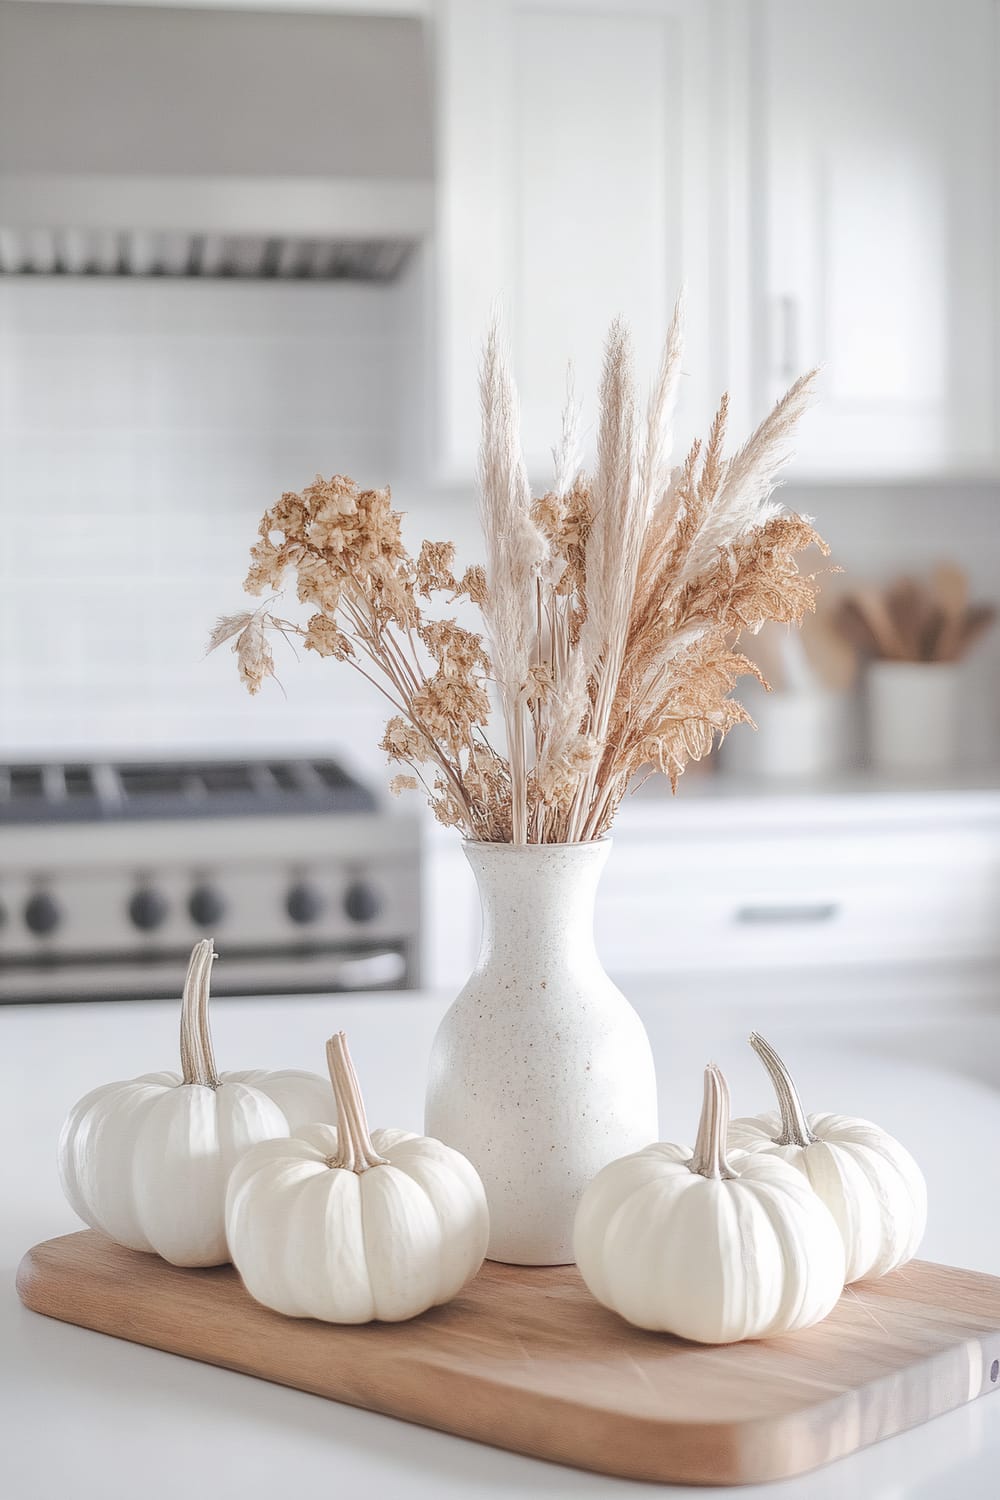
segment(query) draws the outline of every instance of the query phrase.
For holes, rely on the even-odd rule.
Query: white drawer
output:
[[[865,835],[684,840],[637,844],[619,841],[606,872],[598,904],[597,941],[605,966],[614,973],[651,973],[673,968],[774,967],[837,963],[980,959],[1000,953],[1000,853],[993,840],[963,831],[896,831]]]

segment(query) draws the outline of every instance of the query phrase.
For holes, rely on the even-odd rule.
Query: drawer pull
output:
[[[746,905],[736,909],[735,922],[747,925],[771,925],[814,924],[830,922],[836,917],[840,909],[839,902],[806,904],[772,904]]]

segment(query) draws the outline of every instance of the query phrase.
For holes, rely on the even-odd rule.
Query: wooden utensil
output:
[[[879,656],[879,642],[872,629],[866,616],[852,597],[847,595],[838,605],[832,615],[832,623],[835,630],[844,640],[864,657]]]
[[[886,592],[886,606],[896,629],[905,660],[916,661],[923,659],[925,638],[929,621],[934,615],[934,605],[926,587],[909,577],[903,577],[895,582]]]
[[[934,601],[940,613],[940,623],[932,644],[930,658],[936,660],[954,661],[958,649],[968,608],[969,581],[966,571],[956,564],[942,562],[935,567],[932,574],[932,586]]]
[[[876,654],[883,659],[899,660],[905,658],[904,646],[883,595],[873,586],[862,584],[853,588],[851,598],[866,622],[877,647]]]
[[[813,614],[806,613],[801,626],[801,636],[806,655],[821,686],[831,692],[847,692],[853,687],[858,673],[859,659],[857,646],[851,643],[844,633],[836,628],[831,610],[821,610]]]
[[[232,1267],[188,1271],[120,1247],[91,1230],[39,1244],[22,1260],[16,1286],[25,1305],[47,1316],[511,1450],[585,1469],[647,1481],[725,1485],[768,1482],[807,1471],[1000,1388],[1000,1278],[915,1261],[876,1282],[855,1284],[823,1323],[792,1336],[709,1348],[632,1328],[592,1300],[572,1267],[525,1268],[489,1263],[456,1300],[411,1322],[351,1327],[284,1318],[252,1302]]]
[[[988,605],[971,606],[963,619],[956,650],[956,659],[963,659],[979,639],[991,629],[996,620],[998,612],[994,606]]]

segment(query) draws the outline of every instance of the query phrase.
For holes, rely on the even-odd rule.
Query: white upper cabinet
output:
[[[994,0],[764,0],[750,45],[750,178],[757,210],[749,219],[756,240],[752,318],[756,392],[760,404],[775,397],[802,368],[822,363],[821,402],[803,429],[797,467],[820,475],[984,471],[995,457],[994,351],[995,343],[996,65]]]
[[[715,399],[729,385],[735,436],[807,368],[822,364],[821,401],[801,429],[796,472],[819,477],[983,473],[996,462],[996,384],[997,0],[554,0],[443,0],[436,12],[439,198],[434,251],[433,477],[467,481],[474,465],[479,419],[476,377],[481,342],[494,302],[504,305],[521,392],[524,442],[534,479],[544,482],[559,429],[568,358],[591,424],[604,332],[619,312],[634,326],[638,373],[651,377],[677,288],[688,283],[688,355],[675,452],[706,428]]]
[[[585,420],[592,421],[603,339],[613,317],[624,314],[634,329],[638,375],[651,380],[677,291],[686,279],[689,295],[689,369],[678,443],[692,424],[704,425],[710,397],[725,378],[714,320],[726,311],[713,258],[726,239],[711,232],[727,206],[713,201],[717,116],[711,105],[710,7],[701,0],[602,0],[453,0],[439,14],[440,206],[436,251],[437,411],[436,475],[461,480],[472,471],[479,425],[477,371],[481,342],[494,302],[504,307],[521,394],[524,445],[532,475],[545,482],[566,394],[566,362],[573,360],[575,389],[585,401]]]

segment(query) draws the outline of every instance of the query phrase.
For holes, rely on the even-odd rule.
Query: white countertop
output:
[[[567,1497],[740,1494],[751,1500],[957,1500],[996,1500],[1000,1467],[1000,1400],[987,1398],[810,1476],[777,1485],[731,1491],[645,1486],[537,1462],[51,1321],[22,1309],[13,1288],[17,1262],[30,1244],[80,1227],[60,1196],[54,1157],[61,1117],[77,1097],[100,1082],[176,1064],[177,1006],[158,1002],[0,1008],[0,1412],[0,1494],[7,1500],[113,1500],[240,1499],[463,1500],[510,1496]],[[713,1057],[730,1076],[737,1112],[750,1113],[769,1104],[764,1077],[743,1039],[754,1025],[787,1053],[809,1108],[831,1108],[876,1118],[907,1142],[927,1172],[931,1208],[924,1257],[1000,1273],[1000,1199],[996,1155],[1000,1131],[1000,986],[977,999],[889,995],[862,974],[837,980],[835,1005],[806,989],[774,996],[758,983],[752,993],[691,981],[636,1000],[649,1029],[660,1072],[662,1129],[666,1138],[691,1139],[700,1098],[702,1064]],[[219,1066],[322,1066],[322,1042],[333,1029],[347,1029],[374,1123],[420,1127],[425,1060],[444,1001],[399,995],[215,1002],[214,1029]]]

